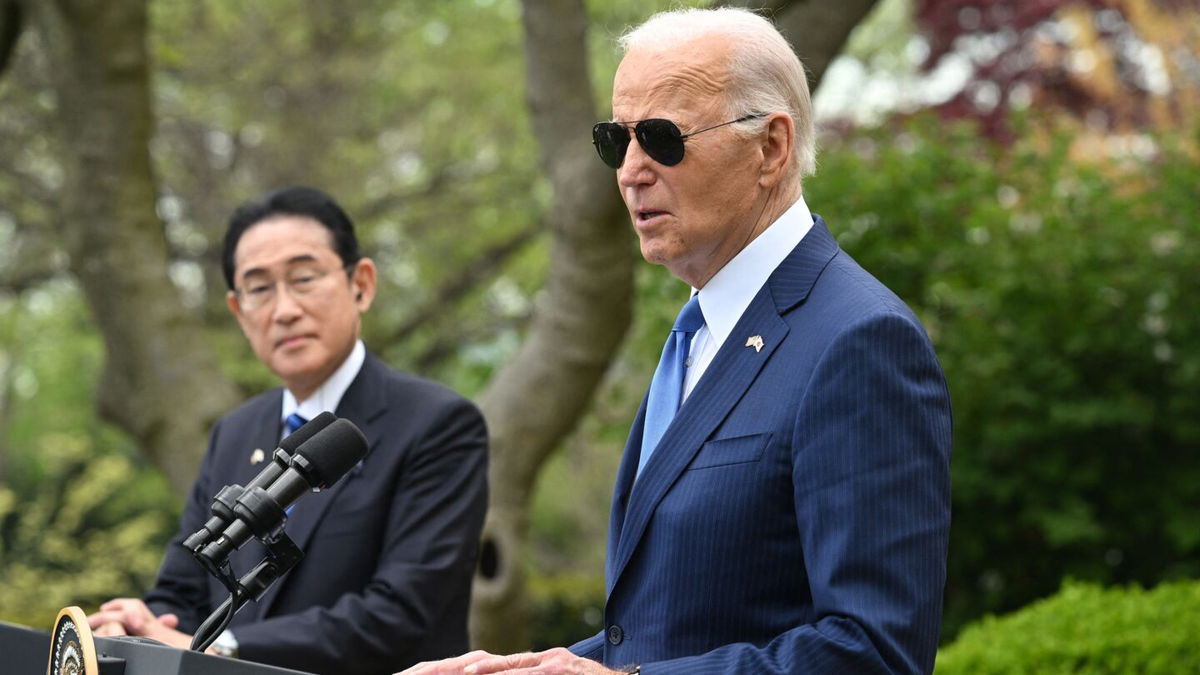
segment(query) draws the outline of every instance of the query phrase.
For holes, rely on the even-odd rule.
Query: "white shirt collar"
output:
[[[776,268],[792,251],[812,227],[812,215],[802,195],[794,204],[714,275],[704,287],[698,291],[700,304],[708,330],[717,347],[724,343],[745,310]]]
[[[362,340],[357,340],[349,356],[327,380],[321,384],[315,392],[302,402],[298,402],[290,391],[285,388],[283,394],[281,420],[285,420],[291,413],[297,413],[309,421],[322,412],[334,412],[349,386],[357,376],[365,360],[365,347]]]

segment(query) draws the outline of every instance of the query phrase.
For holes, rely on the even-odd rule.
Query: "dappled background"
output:
[[[660,268],[641,264],[611,177],[590,148],[589,125],[607,116],[617,34],[673,1],[362,0],[261,3],[238,0],[114,0],[106,3],[0,0],[0,619],[47,627],[60,607],[138,593],[151,582],[215,416],[274,382],[250,352],[225,307],[219,267],[220,237],[232,207],[270,187],[304,182],[335,194],[358,224],[363,247],[381,267],[381,292],[364,326],[367,345],[392,365],[446,382],[481,403],[493,432],[493,494],[472,624],[477,644],[503,650],[568,643],[599,629],[603,596],[603,551],[612,481],[630,423],[686,289]],[[1059,592],[1092,616],[1117,605],[1101,586],[1162,607],[1165,595],[1123,589],[1167,583],[1179,615],[1197,616],[1200,525],[1200,9],[1189,1],[809,0],[765,3],[813,71],[822,150],[804,196],[846,249],[914,308],[931,334],[949,382],[955,412],[954,507],[944,632],[947,644],[987,614],[1006,614]]]

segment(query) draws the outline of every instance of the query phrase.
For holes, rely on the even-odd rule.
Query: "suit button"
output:
[[[623,630],[620,626],[615,624],[610,626],[607,632],[607,638],[609,643],[613,645],[618,645],[622,642],[624,637]]]

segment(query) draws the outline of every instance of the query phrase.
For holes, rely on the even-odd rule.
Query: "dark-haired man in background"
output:
[[[360,316],[370,308],[377,287],[374,261],[360,255],[351,220],[330,196],[311,188],[291,186],[240,206],[231,218],[224,242],[223,269],[228,286],[227,301],[256,355],[283,383],[224,416],[212,430],[209,447],[183,512],[179,533],[169,546],[155,586],[143,600],[125,598],[108,601],[89,620],[99,635],[139,634],[185,649],[200,624],[229,594],[180,546],[181,540],[200,528],[210,515],[211,498],[226,484],[246,484],[261,470],[282,437],[324,410],[350,420],[364,432],[371,448],[364,461],[330,489],[298,501],[285,529],[306,557],[256,603],[247,604],[209,650],[215,653],[312,672],[348,674],[389,673],[418,661],[460,653],[467,648],[467,619],[471,583],[486,506],[486,428],[476,407],[444,386],[392,370],[367,352],[360,338]],[[230,557],[235,574],[243,574],[266,555],[261,545],[253,541]]]

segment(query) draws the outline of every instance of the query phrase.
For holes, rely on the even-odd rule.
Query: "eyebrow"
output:
[[[284,265],[289,267],[299,263],[314,263],[319,262],[317,258],[310,254],[301,254],[290,258],[285,261]],[[263,267],[255,267],[246,270],[239,276],[244,279],[253,276],[268,275],[268,269]]]

